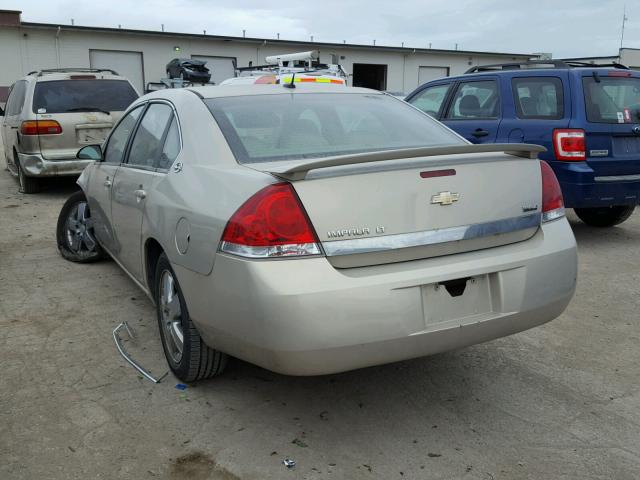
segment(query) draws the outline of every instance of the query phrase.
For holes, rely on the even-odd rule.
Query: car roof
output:
[[[603,73],[613,71],[628,72],[628,76],[637,76],[639,73],[632,70],[623,70],[612,67],[596,67],[570,68],[531,68],[496,70],[485,71],[469,73],[435,79],[421,84],[418,88],[429,85],[446,82],[469,79],[500,76],[520,76],[524,75],[529,76],[547,76],[550,74],[557,74],[561,72],[567,72],[570,74],[580,76],[588,76],[592,75],[594,71]]]
[[[216,86],[194,87],[188,87],[187,90],[192,91],[202,98],[215,98],[241,96],[262,95],[287,94],[322,93],[353,94],[377,94],[384,95],[384,93],[376,90],[358,87],[346,87],[342,85],[330,85],[318,84],[310,85],[296,84],[296,88],[285,88],[282,84],[275,85],[269,84],[259,85],[253,84],[251,85],[232,85]]]

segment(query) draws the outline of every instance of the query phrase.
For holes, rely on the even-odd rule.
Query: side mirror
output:
[[[2,107],[0,107],[0,116],[4,116],[5,114],[5,113]]]
[[[78,159],[85,160],[103,161],[103,156],[102,151],[100,145],[87,145],[79,150],[76,156]]]

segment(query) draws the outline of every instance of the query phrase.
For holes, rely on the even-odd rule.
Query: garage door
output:
[[[140,94],[144,94],[144,77],[143,70],[142,53],[138,52],[117,51],[105,50],[90,50],[90,64],[91,68],[104,68],[111,69],[126,77]]]
[[[211,76],[211,82],[218,84],[225,80],[235,76],[235,63],[236,59],[232,57],[209,56],[193,55],[190,58],[207,62],[206,67],[210,70]]]
[[[420,66],[419,71],[418,84],[421,85],[429,81],[449,76],[449,67]]]

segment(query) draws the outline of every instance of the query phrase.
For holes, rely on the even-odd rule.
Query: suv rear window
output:
[[[438,122],[405,103],[386,95],[377,94],[315,93],[293,94],[259,95],[206,99],[205,102],[220,127],[236,158],[241,163],[251,163],[321,157],[336,155],[415,147],[456,145],[465,143],[460,137]]]
[[[81,79],[83,80],[62,80],[38,82],[35,86],[33,104],[33,113],[64,113],[78,111],[103,111],[107,112],[124,111],[139,96],[127,81],[123,80]]]
[[[640,78],[620,77],[610,77],[600,75],[597,79],[592,76],[583,78],[584,93],[587,118],[590,122],[599,123],[617,123],[636,122],[640,121]]]
[[[554,77],[527,77],[525,78],[512,78],[512,86],[517,117],[524,119],[560,119],[564,117],[563,106],[563,89],[561,79]]]

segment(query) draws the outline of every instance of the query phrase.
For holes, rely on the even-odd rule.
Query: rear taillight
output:
[[[62,129],[60,125],[57,121],[51,120],[36,120],[32,121],[23,121],[21,125],[20,131],[22,135],[43,135],[58,134],[62,133]]]
[[[585,135],[584,130],[578,129],[555,129],[553,132],[553,142],[556,160],[565,161],[584,161],[586,158]]]
[[[245,257],[257,258],[298,257],[303,256],[318,255],[322,253],[317,236],[298,197],[289,183],[279,183],[265,187],[250,198],[236,211],[228,222],[222,236],[220,251]]]
[[[556,176],[549,164],[544,161],[540,161],[542,182],[542,222],[546,222],[565,216],[564,204],[560,186]]]

